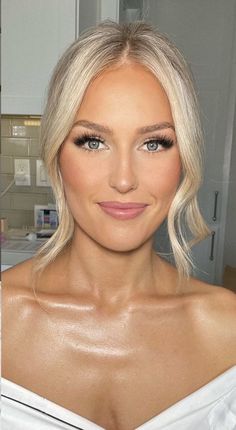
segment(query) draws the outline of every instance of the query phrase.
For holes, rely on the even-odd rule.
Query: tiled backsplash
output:
[[[1,121],[1,193],[11,183],[14,178],[14,158],[20,159],[21,158],[30,160],[30,166],[31,186],[16,186],[14,183],[1,200],[1,217],[7,217],[9,228],[16,228],[29,227],[34,225],[34,205],[42,205],[54,202],[52,191],[50,187],[42,187],[36,186],[36,160],[40,158],[40,153],[39,138],[40,126],[36,123],[40,123],[40,119],[32,118],[21,116],[2,116]],[[14,136],[15,126],[24,126],[24,137]]]

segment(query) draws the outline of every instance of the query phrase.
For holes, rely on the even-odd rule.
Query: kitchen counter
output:
[[[31,241],[25,238],[15,238],[13,239],[9,238],[1,244],[1,262],[2,270],[17,264],[27,259],[32,258],[41,245],[45,242],[45,239],[41,239],[31,240]]]

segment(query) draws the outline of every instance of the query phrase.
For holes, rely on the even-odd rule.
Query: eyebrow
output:
[[[88,128],[95,130],[102,133],[113,134],[113,130],[110,128],[106,126],[99,124],[86,120],[78,120],[73,124],[72,128],[73,128],[79,125]],[[168,122],[159,122],[161,123],[156,123],[154,124],[141,127],[136,130],[138,134],[144,134],[150,132],[166,129],[170,128],[175,131],[175,128],[173,124]]]

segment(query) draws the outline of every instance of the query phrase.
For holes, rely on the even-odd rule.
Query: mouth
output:
[[[149,205],[145,203],[130,202],[124,203],[115,201],[110,201],[108,202],[100,202],[98,203],[102,210],[109,215],[117,219],[124,220],[131,219],[136,217],[142,213],[143,213],[146,208]]]

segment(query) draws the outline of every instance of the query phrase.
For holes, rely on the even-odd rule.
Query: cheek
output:
[[[180,181],[181,173],[181,164],[180,159],[178,154],[174,155],[176,156],[171,157],[167,160],[161,160],[157,163],[153,163],[153,165],[146,174],[145,176],[148,183],[148,187],[154,196],[160,197],[168,199],[173,197],[178,187]]]
[[[77,199],[84,194],[88,194],[89,189],[93,190],[98,182],[99,171],[101,175],[101,170],[98,165],[93,162],[91,166],[87,160],[85,164],[82,160],[78,160],[74,151],[69,150],[65,150],[61,152],[59,163],[65,191],[67,193],[71,193],[75,192],[77,196]]]
[[[85,160],[81,156],[79,161],[74,149],[65,146],[60,155],[59,163],[65,190],[68,198],[70,194],[76,193],[77,200],[86,195],[87,197],[97,191],[107,178],[106,172],[109,171],[109,165],[105,164],[101,169],[101,163],[94,162],[93,154],[88,155]],[[170,153],[167,152],[158,159],[153,159],[153,162],[145,163],[141,162],[137,167],[137,173],[139,177],[141,187],[145,186],[148,191],[155,196],[169,199],[176,191],[180,180],[181,170],[181,164],[179,154],[177,150]]]

